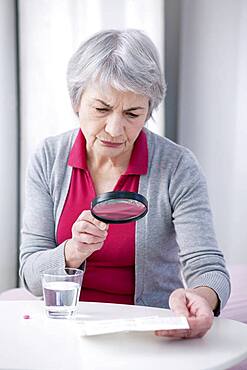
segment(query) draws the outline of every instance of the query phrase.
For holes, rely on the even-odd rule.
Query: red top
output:
[[[87,258],[86,269],[83,279],[80,300],[115,303],[130,304],[134,304],[135,274],[135,222],[123,224],[112,224],[109,226],[108,235],[101,250],[94,252],[91,256]],[[87,167],[86,154],[86,141],[80,129],[69,156],[68,165],[73,167],[69,190],[59,222],[57,232],[57,243],[59,244],[72,237],[71,229],[73,224],[83,210],[90,209],[91,202],[96,195],[92,178]],[[148,159],[148,153],[146,136],[142,130],[135,143],[127,170],[119,179],[113,190],[116,191],[138,191],[139,181],[140,175],[147,173]]]

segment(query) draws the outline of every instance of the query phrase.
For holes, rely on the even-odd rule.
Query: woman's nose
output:
[[[125,127],[124,117],[120,114],[115,114],[113,113],[107,117],[107,121],[105,127],[105,131],[112,137],[116,137],[122,135],[124,132],[124,125]]]

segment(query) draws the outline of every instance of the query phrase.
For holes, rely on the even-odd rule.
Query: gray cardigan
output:
[[[223,256],[217,245],[213,228],[205,179],[195,158],[189,150],[149,131],[144,129],[147,135],[148,149],[148,173],[140,177],[139,192],[147,198],[149,203],[149,212],[143,219],[137,221],[135,243],[135,304],[168,308],[169,294],[175,289],[183,286],[183,280],[188,287],[207,286],[215,290],[221,302],[221,308],[225,305],[230,293],[230,283]],[[70,184],[72,169],[67,163],[68,157],[79,129],[77,129],[45,140],[32,158],[29,164],[26,181],[26,195],[20,254],[20,275],[26,287],[35,295],[42,296],[41,273],[48,268],[65,266],[64,255],[64,243],[57,245],[56,240],[56,230]]]

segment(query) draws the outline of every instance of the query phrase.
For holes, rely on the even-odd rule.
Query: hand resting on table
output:
[[[180,330],[161,330],[155,331],[156,336],[161,336],[177,338],[198,338],[204,336],[211,327],[213,322],[214,315],[211,307],[209,301],[198,292],[194,289],[176,289],[171,295],[169,300],[169,304],[172,311],[177,314],[183,315],[187,318],[190,329]],[[207,289],[211,289],[205,287]]]

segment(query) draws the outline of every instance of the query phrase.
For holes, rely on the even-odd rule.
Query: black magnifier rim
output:
[[[111,191],[113,192],[109,192],[103,193],[94,198],[92,202],[91,203],[91,212],[94,217],[100,221],[101,221],[107,224],[120,224],[127,223],[132,221],[136,221],[140,219],[146,215],[148,211],[148,202],[146,198],[142,195],[138,193],[134,192],[118,191]],[[135,216],[127,218],[123,220],[118,220],[114,219],[114,220],[107,218],[101,217],[94,213],[93,208],[97,205],[103,202],[113,200],[115,199],[128,199],[136,201],[142,203],[145,207],[145,209],[143,213],[138,216]]]

